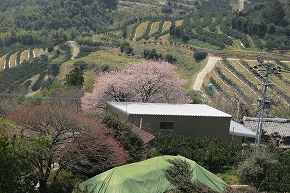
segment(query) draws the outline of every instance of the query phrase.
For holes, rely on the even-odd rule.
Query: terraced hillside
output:
[[[8,53],[1,57],[0,60],[0,70],[2,70],[6,68],[11,68],[16,66],[24,62],[25,61],[29,61],[30,59],[38,57],[44,53],[45,51],[42,49],[34,48],[36,49],[30,50],[18,51],[11,54],[12,53]]]
[[[251,108],[258,108],[257,104],[257,100],[263,96],[266,69],[264,65],[268,64],[266,61],[262,66],[256,60],[244,60],[222,59],[217,62],[215,66],[206,76],[203,82],[203,86],[201,90],[205,93],[206,97],[214,103],[218,100],[222,100],[226,103],[235,103],[238,101],[249,106],[254,106]],[[282,62],[277,60],[275,61],[270,61],[269,64],[271,66],[271,72],[269,75],[269,81],[270,85],[267,90],[267,95],[274,106],[290,106],[290,62]]]
[[[168,39],[170,35],[169,32],[171,26],[176,25],[180,25],[182,24],[182,20],[174,21],[174,23],[170,22],[172,21],[160,21],[152,22],[146,21],[139,24],[137,26],[132,33],[131,42],[134,43],[141,43],[148,42],[163,43],[168,42]]]
[[[20,64],[24,62],[24,61],[28,61],[30,59],[30,55],[29,50],[24,50],[21,54],[20,60]]]
[[[5,69],[6,65],[6,58],[8,54],[6,54],[0,58],[0,70],[1,70]]]

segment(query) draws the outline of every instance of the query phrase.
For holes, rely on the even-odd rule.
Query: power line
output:
[[[20,97],[36,99],[42,99],[61,100],[82,100],[101,101],[109,101],[113,100],[124,101],[131,101],[143,99],[149,99],[156,98],[154,99],[167,98],[172,99],[183,96],[187,96],[183,94],[163,95],[146,97],[146,96],[135,97],[113,98],[99,98],[89,97],[91,98],[85,97],[61,97],[43,96],[29,96],[22,94],[14,94],[4,93],[0,93],[0,96],[9,97]]]
[[[7,97],[20,97],[38,99],[43,99],[62,100],[95,100],[97,101],[118,100],[122,101],[143,99],[154,98],[170,98],[177,97],[186,96],[186,94],[175,94],[165,95],[153,96],[147,97],[147,96],[127,97],[118,97],[116,98],[112,97],[108,98],[104,97],[97,98],[99,97],[64,97],[44,96],[30,96],[25,94],[17,93],[0,93],[0,96]],[[245,88],[250,88],[254,86],[263,85],[265,84],[251,84],[253,85],[245,86],[239,86],[228,88],[230,87],[228,87],[224,89],[215,89],[208,91],[211,92],[220,92],[220,93],[224,92],[228,90],[237,91],[240,89]]]

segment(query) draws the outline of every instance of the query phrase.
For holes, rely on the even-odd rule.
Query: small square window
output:
[[[173,130],[173,128],[174,122],[160,122],[160,129],[163,130]]]

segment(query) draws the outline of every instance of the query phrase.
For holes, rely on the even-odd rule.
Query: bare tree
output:
[[[0,117],[4,117],[8,114],[12,112],[21,107],[21,105],[17,103],[18,102],[14,99],[16,98],[7,98],[1,97],[0,102]]]
[[[24,129],[24,138],[21,151],[23,160],[31,162],[37,169],[39,184],[39,192],[44,193],[48,192],[47,185],[48,180],[52,178],[52,169],[55,169],[54,176],[55,178],[61,169],[69,169],[76,168],[77,163],[83,163],[87,160],[93,160],[87,156],[93,156],[95,160],[91,163],[86,165],[86,170],[92,170],[92,172],[85,172],[81,174],[84,174],[97,172],[101,169],[93,169],[96,165],[104,170],[114,166],[126,163],[126,153],[123,149],[112,136],[110,129],[104,127],[101,123],[97,123],[93,120],[80,114],[75,111],[58,106],[44,105],[37,106],[33,106],[21,109],[8,115],[7,119],[15,121],[19,128]]]

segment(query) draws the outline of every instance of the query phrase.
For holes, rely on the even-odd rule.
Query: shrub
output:
[[[229,144],[222,142],[215,138],[210,138],[206,137],[198,138],[187,137],[179,135],[173,133],[169,133],[171,134],[157,136],[155,146],[157,151],[162,155],[180,155],[188,158],[195,161],[202,166],[211,171],[216,171],[221,167],[227,165],[231,165],[235,163],[239,152],[241,147],[234,142]]]
[[[202,51],[198,51],[194,53],[194,57],[196,61],[200,61],[206,58],[207,54],[206,52]]]
[[[266,185],[266,176],[268,171],[273,165],[277,160],[274,159],[273,155],[266,151],[263,150],[258,153],[260,154],[254,154],[252,155],[247,159],[238,165],[237,172],[243,183],[249,184],[251,186],[259,188],[264,189]]]
[[[130,158],[129,158],[131,162],[140,161],[143,155],[143,147],[144,143],[140,136],[132,131],[128,125],[120,121],[117,115],[115,114],[108,114],[103,118],[103,123],[107,124],[108,126],[114,130],[114,136],[130,154]]]
[[[50,52],[54,51],[53,50],[53,47],[48,47],[47,51]]]
[[[193,168],[192,170],[190,164],[185,161],[177,159],[172,159],[174,160],[169,160],[167,161],[173,165],[167,169],[166,172],[166,176],[169,182],[177,187],[176,188],[173,192],[187,193],[191,192],[192,193],[217,193],[217,191],[215,191],[203,184],[197,181],[193,182],[192,183],[193,173]]]

